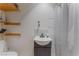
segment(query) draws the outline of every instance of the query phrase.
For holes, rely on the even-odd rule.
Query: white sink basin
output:
[[[38,36],[36,36],[34,40],[37,44],[42,45],[46,45],[50,43],[52,39],[50,38],[41,38]]]

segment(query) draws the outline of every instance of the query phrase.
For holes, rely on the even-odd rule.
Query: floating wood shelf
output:
[[[0,21],[0,23],[4,23],[4,21]]]
[[[3,35],[7,36],[20,36],[22,34],[15,32],[8,32]]]
[[[3,23],[5,24],[3,25],[20,25],[22,23],[18,22],[14,22],[8,21]]]
[[[0,23],[4,23],[4,25],[21,25],[21,23],[20,22],[8,21],[0,21]]]
[[[0,10],[7,11],[17,11],[18,9],[18,8],[17,4],[13,3],[0,3]]]

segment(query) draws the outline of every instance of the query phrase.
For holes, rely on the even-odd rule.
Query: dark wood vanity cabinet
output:
[[[38,45],[35,41],[34,44],[34,56],[51,56],[51,42],[47,45],[41,46],[43,45]]]

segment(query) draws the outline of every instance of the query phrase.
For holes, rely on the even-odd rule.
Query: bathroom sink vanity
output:
[[[34,56],[51,56],[51,43],[52,43],[50,38],[43,38],[37,37],[39,38],[36,37],[34,41]]]

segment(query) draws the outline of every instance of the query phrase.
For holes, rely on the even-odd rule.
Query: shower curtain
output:
[[[68,48],[68,15],[69,11],[68,13],[68,8],[67,4],[64,3],[59,6],[55,7],[56,13],[56,20],[55,33],[55,52],[56,56],[63,56],[61,55],[65,56],[68,55],[68,51],[69,53]]]
[[[61,4],[62,6],[61,7],[57,7],[56,10],[56,18],[58,19],[56,19],[55,34],[55,51],[56,55],[61,56],[79,56],[79,3],[74,3],[66,4],[65,3]]]
[[[68,46],[69,49],[69,52],[72,57],[72,55],[79,56],[79,3],[73,3],[69,5],[69,19],[68,32],[68,40],[69,46],[68,44],[69,48]]]

